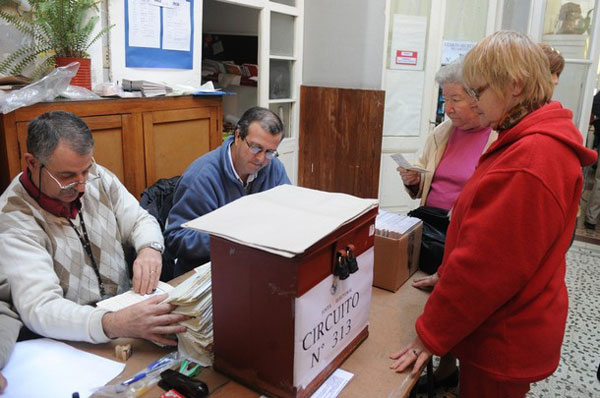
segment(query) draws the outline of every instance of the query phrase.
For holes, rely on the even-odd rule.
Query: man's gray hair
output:
[[[255,107],[248,109],[237,123],[236,130],[239,130],[239,135],[242,140],[248,135],[248,128],[251,123],[255,121],[259,122],[262,128],[273,135],[277,135],[284,132],[284,126],[279,116],[270,110],[262,107]]]
[[[28,126],[27,145],[27,151],[37,158],[43,163],[48,161],[49,157],[53,154],[56,148],[61,140],[79,155],[86,155],[93,151],[94,145],[94,140],[90,130],[86,123],[74,114],[62,111],[54,111],[42,114],[30,122]]]
[[[435,77],[437,83],[441,86],[448,83],[460,84],[463,88],[465,87],[464,82],[462,75],[462,69],[463,61],[462,57],[449,64],[442,66],[437,73]]]

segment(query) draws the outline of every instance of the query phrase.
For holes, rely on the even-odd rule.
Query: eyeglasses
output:
[[[478,101],[480,100],[480,97],[485,90],[489,88],[489,84],[487,84],[483,86],[478,88],[470,89],[469,94]]]
[[[86,185],[86,184],[97,180],[101,178],[101,175],[93,176],[88,176],[87,180],[81,181],[75,181],[68,184],[64,185],[51,173],[47,166],[42,163],[42,168],[44,168],[48,174],[55,182],[59,187],[61,191],[73,190],[79,185]],[[92,157],[92,165],[96,164],[94,159]]]
[[[249,149],[252,154],[256,155],[264,151],[266,159],[271,160],[274,158],[279,156],[277,150],[265,150],[260,146],[256,145],[252,145],[246,140],[245,136],[243,139],[246,143],[248,145]]]

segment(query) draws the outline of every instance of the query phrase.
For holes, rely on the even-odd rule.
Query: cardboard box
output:
[[[375,234],[374,247],[374,265],[373,286],[391,291],[396,292],[404,282],[408,280],[410,276],[418,270],[419,257],[420,253],[422,232],[422,221],[419,221],[414,227],[398,238],[386,237]]]

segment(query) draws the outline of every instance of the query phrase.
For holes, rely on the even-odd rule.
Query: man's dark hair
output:
[[[251,123],[255,121],[259,122],[262,128],[273,135],[283,134],[284,130],[284,126],[279,116],[270,110],[262,107],[254,107],[249,109],[243,114],[236,127],[236,130],[239,130],[239,135],[242,140],[248,135],[248,128]]]
[[[46,162],[58,145],[61,140],[78,154],[83,155],[90,153],[94,147],[94,140],[90,130],[86,123],[74,114],[62,111],[55,111],[42,114],[30,122],[28,126],[27,147],[27,151],[42,162]]]

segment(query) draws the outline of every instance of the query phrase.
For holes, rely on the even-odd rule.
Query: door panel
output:
[[[299,169],[299,186],[335,192],[341,192],[367,198],[376,198],[378,191],[379,173],[385,92],[378,90],[362,90],[301,86]]]
[[[148,112],[143,113],[144,135],[144,145],[146,156],[146,183],[148,187],[161,178],[168,178],[182,174],[189,165],[198,157],[208,152],[214,147],[218,146],[217,140],[221,137],[211,136],[211,132],[218,132],[217,127],[212,125],[218,118],[215,108],[207,107],[164,111]]]

